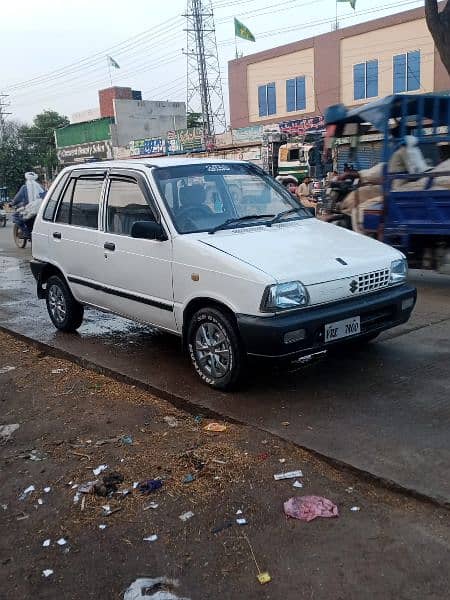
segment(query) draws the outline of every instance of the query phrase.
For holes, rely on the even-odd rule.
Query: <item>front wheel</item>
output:
[[[1,217],[0,220],[0,225],[1,227],[5,227],[6,225],[6,217]]]
[[[21,249],[25,248],[27,243],[27,239],[24,236],[21,228],[16,224],[14,224],[13,229],[13,235],[14,241],[17,247]]]
[[[202,380],[211,387],[222,390],[229,390],[235,387],[241,376],[244,368],[245,358],[235,325],[229,317],[220,310],[211,307],[207,307],[195,312],[188,327],[188,346],[191,360],[196,371]]]
[[[55,327],[60,330],[66,332],[75,332],[80,326],[83,319],[84,309],[82,305],[76,301],[65,281],[59,276],[55,275],[50,277],[47,282],[46,289],[46,302],[49,315]]]

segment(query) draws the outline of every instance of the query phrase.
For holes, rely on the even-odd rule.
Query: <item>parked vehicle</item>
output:
[[[356,204],[352,213],[353,228],[397,248],[407,255],[410,265],[422,268],[434,268],[450,273],[450,97],[436,94],[397,94],[348,110],[341,105],[329,107],[325,118],[329,133],[335,138],[350,137],[353,145],[352,160],[358,165],[358,139],[369,131],[383,133],[383,162],[368,171],[370,178],[365,180],[363,172],[359,173],[358,189],[362,200],[355,195]],[[345,199],[346,194],[331,206],[331,210],[339,212]],[[325,197],[333,201],[333,189],[329,189]],[[354,192],[354,187],[348,187],[347,193]],[[368,184],[374,191],[372,196]]]
[[[290,360],[349,342],[364,344],[383,331],[408,320],[416,300],[416,290],[406,283],[407,270],[405,257],[396,250],[378,242],[322,222],[310,216],[284,188],[254,164],[230,161],[164,158],[151,160],[115,161],[65,168],[55,181],[41,207],[34,226],[32,270],[37,281],[37,295],[45,300],[53,325],[63,331],[75,331],[82,323],[84,306],[89,305],[141,321],[180,336],[199,378],[214,388],[229,389],[240,379],[248,356]]]

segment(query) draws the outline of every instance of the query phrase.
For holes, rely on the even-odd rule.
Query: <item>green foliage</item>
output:
[[[22,135],[34,159],[35,164],[40,166],[44,171],[47,178],[51,178],[57,168],[58,164],[54,134],[54,130],[69,124],[69,120],[55,111],[50,110],[46,110],[41,113],[36,115],[31,126],[26,126],[22,128]]]
[[[24,172],[32,170],[37,171],[41,179],[49,180],[54,176],[58,163],[55,144],[54,133],[55,129],[69,124],[67,117],[60,115],[55,111],[47,110],[35,116],[31,126],[12,121],[7,121],[4,126],[3,135],[0,135],[0,186],[6,186],[10,197],[15,195],[19,188],[24,182]]]
[[[24,173],[33,168],[33,158],[27,146],[22,137],[21,132],[23,126],[16,122],[7,122],[4,127],[3,135],[0,139],[0,187],[6,186],[7,188],[9,197],[13,197],[20,187],[24,182]]]
[[[203,127],[202,116],[202,114],[197,112],[188,112],[187,115],[187,128],[195,128],[193,127],[199,128]]]

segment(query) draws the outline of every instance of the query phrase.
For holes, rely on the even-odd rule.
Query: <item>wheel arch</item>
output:
[[[239,336],[239,331],[235,314],[233,310],[222,301],[209,297],[198,297],[189,301],[183,311],[183,321],[182,334],[183,348],[187,350],[187,334],[191,318],[197,311],[203,308],[214,308],[224,313],[232,322],[236,328],[236,332]]]
[[[46,291],[43,286],[45,285],[50,277],[54,275],[60,276],[65,281],[66,285],[70,288],[68,281],[61,269],[55,265],[51,263],[45,263],[45,264],[39,274],[39,277],[37,283],[37,290],[38,298],[44,299],[46,295]]]

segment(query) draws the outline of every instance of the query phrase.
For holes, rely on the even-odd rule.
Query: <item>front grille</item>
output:
[[[361,275],[359,275],[358,280],[358,287],[356,291],[360,294],[376,290],[387,287],[389,285],[390,275],[390,269],[384,269],[382,270],[373,272]]]

